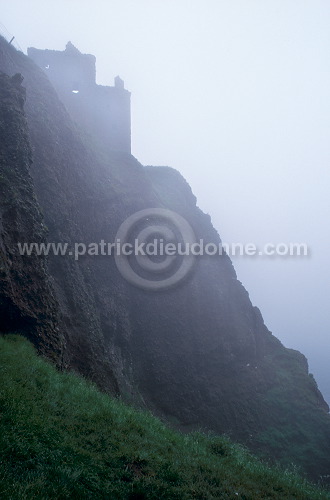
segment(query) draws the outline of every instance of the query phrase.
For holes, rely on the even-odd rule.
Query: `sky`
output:
[[[302,351],[308,358],[310,367],[326,399],[330,404],[330,273],[329,269],[330,169],[330,4],[328,0],[96,0],[10,0],[0,0],[0,31],[12,33],[25,53],[27,46],[63,50],[69,39],[81,52],[94,54],[97,59],[97,83],[113,86],[113,78],[119,74],[132,94],[132,153],[143,165],[168,165],[178,169],[191,185],[201,209],[209,214],[223,241],[254,244],[302,242],[308,244],[310,256],[306,257],[234,257],[233,262],[239,278],[249,292],[252,303],[260,308],[267,326],[286,346]]]

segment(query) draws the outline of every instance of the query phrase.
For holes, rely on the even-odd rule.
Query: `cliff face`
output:
[[[330,469],[330,420],[327,406],[308,371],[307,361],[301,353],[286,349],[265,327],[259,310],[252,306],[247,292],[237,278],[227,255],[197,259],[195,269],[179,286],[156,293],[135,288],[121,277],[111,257],[85,256],[76,261],[72,255],[22,258],[15,253],[15,241],[38,241],[45,237],[38,205],[42,207],[49,242],[85,242],[114,241],[118,228],[127,217],[144,208],[167,208],[183,216],[192,227],[197,238],[218,244],[220,240],[208,217],[199,210],[190,188],[178,172],[166,167],[143,167],[129,154],[110,152],[105,144],[96,144],[89,130],[78,131],[44,73],[33,62],[0,40],[0,70],[11,76],[18,72],[23,75],[27,94],[25,109],[33,160],[30,170],[34,185],[29,177],[30,154],[20,97],[22,92],[6,76],[1,78],[3,106],[6,106],[6,88],[11,87],[10,123],[20,122],[14,130],[6,129],[8,140],[15,136],[21,156],[16,159],[9,153],[7,144],[1,141],[2,168],[15,172],[15,164],[21,173],[9,178],[10,190],[25,185],[18,197],[19,211],[7,216],[7,228],[25,218],[29,220],[21,232],[12,237],[2,230],[1,249],[6,241],[3,262],[6,272],[0,289],[3,332],[15,329],[27,332],[38,346],[40,336],[49,347],[44,353],[61,352],[62,365],[76,370],[95,381],[103,389],[150,409],[183,430],[201,428],[228,434],[266,456],[299,464],[314,477],[328,474]],[[29,293],[16,276],[23,266],[26,280],[30,280]],[[41,320],[45,322],[44,337],[39,327]],[[33,303],[30,292],[39,298]],[[39,321],[30,323],[34,314]],[[9,192],[7,187],[2,192],[5,197]],[[39,338],[33,336],[33,331],[38,331]],[[4,211],[1,197],[0,210]]]
[[[28,135],[28,129],[23,110],[25,99],[25,89],[21,87],[19,74],[10,79],[7,75],[0,74],[0,131],[1,143],[0,166],[0,325],[0,333],[12,332],[17,330],[24,334],[38,346],[39,350],[60,364],[64,338],[58,329],[58,309],[53,290],[46,268],[45,259],[36,255],[22,257],[17,246],[19,241],[45,243],[46,232],[39,206],[35,197],[30,170],[32,158]]]

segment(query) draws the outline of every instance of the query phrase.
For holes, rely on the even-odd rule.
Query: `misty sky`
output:
[[[132,153],[144,164],[174,166],[189,181],[202,209],[210,215],[224,242],[253,242],[257,244],[285,242],[306,242],[311,250],[310,258],[235,258],[234,263],[238,276],[249,292],[252,302],[260,308],[267,326],[288,347],[299,349],[309,358],[310,368],[326,398],[330,403],[330,307],[329,236],[330,140],[330,4],[328,0],[132,0],[10,0],[0,0],[1,22],[16,38],[24,53],[28,46],[64,50],[68,39],[83,52],[97,56],[97,83],[112,85],[114,77],[119,74],[132,94]]]

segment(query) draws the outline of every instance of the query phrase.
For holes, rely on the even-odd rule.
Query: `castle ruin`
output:
[[[28,48],[28,56],[41,68],[45,71],[74,121],[83,126],[96,140],[100,140],[106,144],[110,150],[131,153],[131,125],[130,92],[124,88],[124,82],[119,76],[115,77],[115,86],[104,86],[96,84],[96,57],[89,54],[83,54],[69,41],[64,51],[48,50],[42,50],[34,48]]]

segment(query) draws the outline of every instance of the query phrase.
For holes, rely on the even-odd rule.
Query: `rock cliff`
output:
[[[265,326],[260,311],[252,305],[247,292],[239,281],[227,255],[197,259],[195,269],[179,286],[156,293],[134,287],[124,280],[111,257],[85,255],[75,261],[74,255],[39,257],[21,257],[15,248],[18,241],[78,242],[114,241],[119,227],[126,218],[138,211],[152,207],[170,209],[186,219],[199,239],[219,244],[220,238],[211,223],[210,217],[199,209],[189,186],[178,172],[168,167],[144,167],[128,153],[112,152],[106,145],[95,141],[87,126],[83,129],[74,122],[43,71],[28,58],[0,39],[0,50],[1,92],[0,248],[1,254],[0,294],[1,332],[18,331],[30,338],[46,356],[53,358],[60,367],[73,369],[96,382],[102,389],[140,406],[146,407],[181,430],[203,429],[226,434],[264,456],[286,464],[297,463],[314,479],[330,473],[330,424],[329,409],[308,370],[307,361],[301,353],[285,348]],[[23,111],[24,91],[14,74],[22,74],[26,91],[25,117]]]

